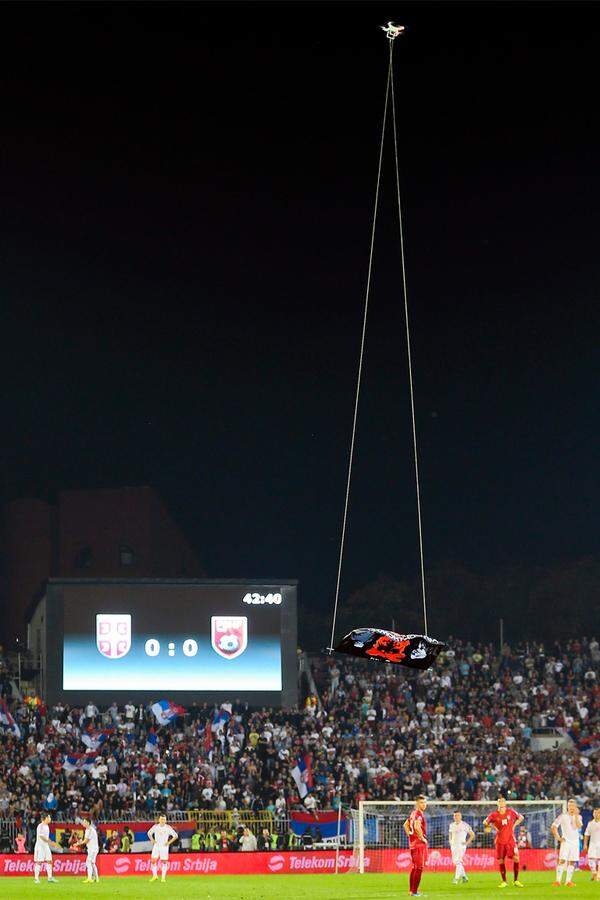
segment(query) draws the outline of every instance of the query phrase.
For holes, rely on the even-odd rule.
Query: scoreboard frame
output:
[[[43,637],[42,643],[43,681],[48,704],[61,702],[71,705],[83,705],[91,699],[100,704],[115,701],[121,705],[128,701],[145,703],[166,697],[184,705],[207,703],[218,703],[237,700],[253,707],[265,706],[291,708],[297,706],[298,690],[297,659],[297,579],[184,579],[128,578],[59,578],[47,580],[45,595],[40,602],[44,604],[43,614],[31,617],[42,623]],[[103,590],[111,587],[136,588],[136,593],[148,589],[149,597],[159,589],[217,587],[239,588],[241,595],[258,590],[263,594],[274,593],[284,594],[285,600],[280,609],[281,690],[270,691],[264,690],[243,691],[221,690],[175,690],[167,688],[161,690],[115,690],[111,688],[100,692],[96,689],[69,690],[63,689],[63,675],[65,628],[65,589],[75,588],[79,585]],[[102,605],[101,592],[97,604]],[[165,615],[169,615],[167,600]]]

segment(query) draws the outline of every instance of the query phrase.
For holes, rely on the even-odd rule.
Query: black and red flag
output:
[[[428,636],[412,634],[403,634],[376,628],[361,627],[354,630],[345,636],[335,648],[337,652],[350,654],[361,658],[398,664],[411,668],[426,670],[434,663],[438,654],[447,648],[446,644]]]

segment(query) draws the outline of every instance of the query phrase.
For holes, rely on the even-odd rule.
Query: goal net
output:
[[[408,850],[408,840],[402,826],[414,808],[414,801],[362,801],[358,809],[350,809],[350,826],[348,838],[353,845],[352,870],[360,872],[388,872],[405,870],[411,865]],[[475,838],[469,849],[467,860],[478,866],[492,867],[493,859],[488,851],[494,847],[494,832],[484,829],[483,821],[496,807],[495,801],[428,801],[426,812],[429,866],[445,869],[451,864],[449,845],[449,827],[453,820],[453,812],[460,812],[464,821],[472,828]],[[524,823],[514,831],[517,844],[523,849],[541,849],[553,847],[554,843],[550,830],[553,820],[567,807],[563,800],[547,801],[508,801],[508,805],[524,816]]]

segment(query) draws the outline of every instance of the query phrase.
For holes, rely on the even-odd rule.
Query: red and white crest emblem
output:
[[[96,642],[98,651],[104,656],[111,659],[121,658],[127,654],[131,647],[131,614],[96,614]]]
[[[211,616],[211,641],[213,649],[221,656],[227,659],[233,659],[241,655],[246,650],[248,639],[248,633],[247,616]]]

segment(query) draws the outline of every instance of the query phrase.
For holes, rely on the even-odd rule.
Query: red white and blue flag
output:
[[[0,704],[0,726],[3,726],[9,729],[17,738],[21,738],[21,731],[19,726],[14,719],[8,708],[6,702],[3,698]]]
[[[300,811],[292,810],[290,813],[290,825],[292,830],[296,835],[301,836],[305,834],[307,828],[315,834],[317,829],[321,836],[325,840],[330,840],[338,837],[338,824],[339,826],[339,835],[346,835],[347,831],[347,822],[346,818],[343,814],[338,818],[338,811],[320,811],[316,814],[306,811]]]
[[[304,799],[312,789],[313,785],[311,761],[309,754],[297,758],[296,766],[291,771],[291,775],[296,785],[300,799]]]
[[[218,734],[230,720],[232,715],[232,703],[223,703],[218,710],[214,711],[211,729],[212,732]]]
[[[150,731],[147,735],[145,746],[145,751],[147,752],[154,753],[158,752],[158,736],[154,731]]]
[[[96,757],[94,752],[89,752],[81,755],[80,753],[67,755],[64,758],[62,767],[67,771],[73,772],[71,771],[89,770],[95,764]]]
[[[179,716],[186,715],[186,709],[168,700],[163,699],[152,704],[150,708],[154,715],[159,725],[165,725]]]
[[[105,742],[112,733],[113,733],[111,729],[100,730],[91,728],[82,734],[81,738],[83,743],[92,751],[97,751]]]

